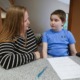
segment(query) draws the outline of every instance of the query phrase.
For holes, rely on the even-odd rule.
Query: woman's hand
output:
[[[38,59],[40,58],[40,54],[37,50],[35,53],[34,51],[35,58]]]

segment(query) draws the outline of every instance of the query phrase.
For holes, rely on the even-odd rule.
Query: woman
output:
[[[35,37],[32,31],[29,27],[30,22],[29,21],[29,16],[26,8],[22,6],[12,6],[7,12],[6,18],[4,23],[3,28],[0,34],[0,63],[3,68],[8,69],[22,65],[30,62],[36,59],[39,59],[40,57],[40,55],[38,51],[37,50]]]

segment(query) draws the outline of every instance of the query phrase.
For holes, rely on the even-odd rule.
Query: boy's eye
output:
[[[55,19],[55,22],[60,21],[57,19]]]
[[[54,20],[50,18],[50,21],[52,21]]]
[[[56,19],[50,19],[50,21],[53,21],[58,22],[60,20]]]

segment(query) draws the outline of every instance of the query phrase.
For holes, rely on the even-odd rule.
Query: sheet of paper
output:
[[[57,58],[49,58],[47,59],[52,66],[53,68],[56,72],[57,73],[61,80],[66,79],[80,78],[80,65],[78,64],[68,57],[59,57]]]

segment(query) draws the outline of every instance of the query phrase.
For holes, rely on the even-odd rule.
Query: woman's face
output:
[[[24,31],[25,33],[28,29],[30,23],[29,18],[29,17],[27,10],[24,14],[24,19],[23,23],[24,27]]]

